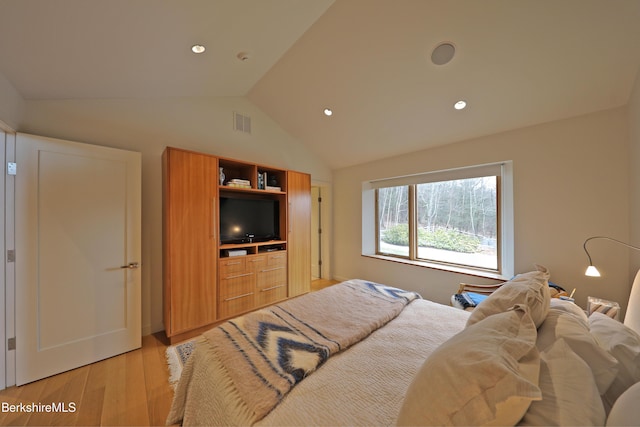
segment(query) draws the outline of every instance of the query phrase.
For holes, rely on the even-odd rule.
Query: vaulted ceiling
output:
[[[138,0],[0,0],[0,71],[26,100],[49,99],[133,98],[245,96],[293,136],[323,158],[332,167],[337,168],[489,134],[626,105],[640,66],[640,0]],[[444,41],[455,46],[455,54],[449,63],[440,66],[431,62],[432,50]],[[203,44],[207,50],[198,56],[190,52],[192,44]],[[452,105],[463,98],[469,106],[457,112]],[[322,109],[331,108],[335,114],[327,118]]]

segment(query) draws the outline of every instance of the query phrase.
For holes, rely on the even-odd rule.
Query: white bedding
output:
[[[409,304],[399,316],[361,342],[332,357],[316,371],[294,387],[277,407],[257,424],[278,426],[289,425],[394,425],[407,388],[426,358],[438,346],[464,328],[469,313],[464,311],[425,300],[416,300]],[[242,418],[243,408],[237,406],[231,383],[216,360],[213,352],[207,350],[207,341],[201,341],[185,367],[182,380],[176,391],[176,398],[167,422],[176,424],[181,418],[184,425],[229,425]],[[398,348],[404,348],[403,352],[398,353]]]

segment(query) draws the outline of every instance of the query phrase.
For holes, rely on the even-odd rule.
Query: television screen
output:
[[[279,240],[279,205],[277,200],[268,200],[220,197],[220,239],[222,243],[240,243]]]

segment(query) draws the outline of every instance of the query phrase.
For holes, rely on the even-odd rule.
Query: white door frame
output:
[[[322,232],[320,236],[322,254],[319,254],[322,261],[322,279],[332,279],[332,269],[331,248],[333,231],[332,230],[332,188],[330,183],[319,181],[312,181],[312,187],[318,187],[322,198],[322,203],[320,204],[321,212],[321,224]],[[312,230],[312,233],[317,233],[319,230]]]
[[[4,170],[2,182],[0,186],[0,202],[1,206],[0,213],[1,225],[4,229],[4,235],[0,245],[0,254],[3,258],[0,268],[1,273],[0,280],[0,305],[2,312],[0,319],[0,390],[15,385],[15,350],[7,348],[7,339],[15,337],[15,263],[8,261],[7,250],[13,250],[15,241],[14,190],[15,179],[13,175],[9,175],[7,166],[8,162],[15,162],[15,132],[9,127],[0,121],[0,156],[2,160],[1,165]]]
[[[4,262],[0,263],[0,309],[3,313],[0,317],[0,368],[6,367],[6,342],[5,315],[7,303],[5,299],[6,290],[5,279],[5,273],[6,257]],[[4,173],[0,185],[0,223],[3,228],[2,239],[0,239],[0,254],[5,254],[6,252],[4,227],[5,229],[5,212],[6,208],[5,195],[5,181],[8,174]],[[2,128],[0,128],[0,165],[6,165],[6,134]],[[0,389],[4,389],[6,385],[6,373],[5,369],[0,369]]]

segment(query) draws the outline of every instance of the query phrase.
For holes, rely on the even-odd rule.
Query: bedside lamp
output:
[[[595,277],[600,277],[600,273],[597,269],[593,264],[591,257],[588,251],[586,246],[588,241],[595,239],[603,239],[615,242],[622,245],[627,247],[633,249],[640,251],[640,247],[637,247],[626,243],[619,240],[604,236],[594,236],[586,239],[583,245],[584,250],[587,256],[589,261],[589,265],[586,270],[585,273],[586,276]]]
[[[623,323],[628,327],[639,333],[640,333],[640,269],[636,275],[632,285],[625,316]],[[603,236],[594,236],[585,240],[583,247],[589,260],[589,266],[584,275],[595,277],[599,277],[601,275],[593,265],[591,257],[586,247],[587,242],[594,239],[603,239],[615,242],[632,249],[640,251],[640,248],[615,239]]]

